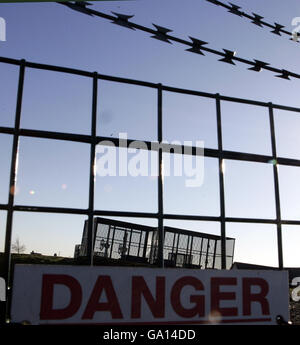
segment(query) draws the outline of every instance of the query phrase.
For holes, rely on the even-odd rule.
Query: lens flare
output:
[[[216,310],[212,310],[210,314],[208,315],[208,319],[210,324],[217,324],[221,323],[222,319],[221,313],[220,312]]]
[[[10,194],[15,195],[17,195],[19,191],[19,188],[16,186],[12,186],[10,189]]]

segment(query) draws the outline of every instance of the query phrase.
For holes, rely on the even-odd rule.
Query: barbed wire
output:
[[[185,40],[171,35],[172,30],[165,27],[154,24],[155,29],[150,28],[128,21],[135,16],[133,15],[129,15],[112,12],[113,16],[88,8],[92,4],[85,1],[80,2],[58,2],[58,3],[78,12],[92,16],[100,17],[109,20],[113,23],[127,28],[133,30],[138,30],[146,32],[153,36],[150,37],[167,43],[172,44],[172,41],[188,46],[186,51],[195,53],[201,55],[205,55],[204,52],[220,56],[221,57],[218,61],[224,62],[235,66],[235,61],[251,66],[247,70],[258,72],[262,70],[267,70],[276,74],[275,76],[283,79],[290,80],[290,77],[300,79],[300,74],[295,73],[284,69],[273,67],[268,63],[255,59],[253,61],[236,56],[236,52],[231,50],[225,49],[220,51],[207,47],[208,42],[189,36],[190,41]]]
[[[273,30],[270,31],[270,32],[277,35],[281,36],[281,34],[288,35],[290,38],[290,40],[299,43],[299,41],[300,33],[296,32],[297,31],[290,32],[286,30],[282,29],[286,26],[277,23],[271,24],[262,20],[264,17],[260,15],[253,12],[252,11],[252,15],[246,13],[242,11],[241,12],[241,7],[230,2],[229,1],[229,5],[218,0],[206,0],[206,1],[216,5],[224,8],[227,9],[229,13],[252,20],[251,21],[251,23],[260,27],[267,27]]]

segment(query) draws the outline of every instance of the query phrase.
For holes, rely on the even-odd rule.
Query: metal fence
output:
[[[144,226],[137,224],[112,220],[99,217],[94,218],[94,256],[102,257],[106,259],[121,260],[155,265],[157,261],[157,231],[156,227]],[[165,267],[181,267],[203,269],[221,269],[221,237],[216,235],[181,229],[164,226],[164,263]],[[77,245],[75,252],[77,257],[86,256],[88,221],[85,222],[81,245]],[[226,237],[226,257],[227,267],[231,267],[233,262],[234,248],[235,239]]]
[[[0,63],[19,66],[19,76],[14,127],[0,127],[0,133],[9,134],[13,136],[8,204],[0,204],[0,210],[7,210],[7,216],[4,257],[5,257],[5,279],[9,282],[10,272],[13,216],[15,211],[72,214],[88,215],[88,246],[87,251],[90,265],[93,261],[93,217],[98,216],[135,217],[156,219],[158,223],[158,263],[163,267],[164,220],[168,219],[179,220],[190,220],[219,222],[221,227],[221,268],[226,269],[226,222],[275,224],[277,228],[278,258],[278,267],[283,270],[282,233],[281,229],[283,224],[300,225],[300,220],[292,220],[282,219],[281,214],[277,165],[300,166],[300,160],[277,157],[273,109],[280,109],[299,113],[300,109],[298,108],[257,101],[224,96],[220,95],[172,87],[161,84],[103,75],[96,72],[92,72],[13,59],[0,57]],[[157,145],[163,142],[163,112],[162,108],[163,92],[167,91],[173,93],[198,96],[215,100],[218,145],[217,149],[204,148],[204,156],[218,158],[219,166],[219,174],[220,216],[170,214],[164,213],[163,200],[163,188],[162,161],[164,146],[154,145],[151,141],[146,141],[147,150],[156,150],[158,154],[158,162],[159,172],[157,180],[158,188],[158,212],[154,213],[142,212],[129,212],[97,210],[94,206],[94,166],[96,151],[96,146],[100,141],[111,140],[117,147],[120,141],[116,138],[98,136],[96,135],[98,84],[103,80],[151,88],[157,91]],[[12,191],[15,190],[16,184],[17,154],[20,137],[43,138],[61,140],[90,144],[89,189],[89,203],[87,209],[23,205],[16,205]],[[74,134],[21,128],[20,123],[22,111],[22,102],[25,71],[28,69],[38,69],[76,75],[90,79],[93,87],[91,121],[91,130],[90,135]],[[224,159],[265,163],[276,162],[273,166],[274,188],[276,207],[276,219],[261,219],[229,217],[225,213],[225,202],[224,179],[222,164]],[[247,153],[224,150],[222,142],[221,101],[226,101],[263,107],[268,110],[272,148],[272,155],[266,155]],[[198,154],[195,146],[189,153],[194,156]],[[128,146],[135,140],[132,138],[127,141]],[[179,147],[182,151],[183,147]]]

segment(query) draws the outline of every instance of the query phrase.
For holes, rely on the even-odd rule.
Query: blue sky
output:
[[[249,71],[244,65],[238,63],[234,66],[219,62],[217,57],[208,53],[204,56],[186,52],[185,47],[177,43],[169,44],[150,38],[146,33],[126,29],[103,19],[86,16],[55,3],[0,4],[0,14],[7,22],[7,42],[0,42],[1,56],[82,69],[112,75],[214,93],[300,107],[299,80],[286,81],[275,77],[268,71],[257,73]],[[276,67],[300,73],[299,63],[300,45],[276,35],[203,0],[135,0],[137,1],[94,2],[93,8],[108,13],[112,11],[135,15],[133,22],[150,27],[153,23],[172,29],[174,35],[186,39],[190,36],[209,42],[209,47],[219,50],[225,48],[237,51],[237,56],[265,61]],[[15,203],[22,204],[86,208],[88,204],[89,149],[88,145],[38,139],[20,138],[18,189]],[[91,80],[57,73],[26,69],[21,127],[88,134],[90,130],[91,96],[92,86]],[[96,134],[115,137],[121,132],[127,132],[130,139],[156,140],[156,93],[151,89],[104,82],[99,83],[98,125]],[[226,215],[233,217],[275,218],[275,209],[271,164],[265,164],[227,161],[225,175]],[[84,216],[30,214],[18,212],[14,217],[13,239],[18,236],[29,252],[33,250],[47,254],[59,253],[66,256],[72,256],[75,243],[80,243]],[[217,148],[215,109],[214,101],[193,96],[176,95],[166,92],[163,99],[163,132],[165,140],[203,140],[205,147]],[[271,146],[267,108],[221,102],[224,149],[263,154],[270,154]],[[205,161],[204,185],[198,189],[185,187],[183,178],[165,177],[165,212],[178,214],[219,215],[218,160],[208,157]],[[95,190],[96,209],[157,212],[156,180],[148,177],[97,178]],[[227,224],[227,235],[236,238],[235,260],[272,265],[277,266],[276,227],[271,225],[243,224]],[[300,15],[300,6],[298,0],[290,0],[288,6],[281,0],[235,0],[246,13],[254,12],[265,16],[266,21],[282,23],[290,32],[292,19]],[[299,138],[300,118],[298,114],[284,111],[275,111],[275,121],[278,156],[300,159]],[[286,219],[300,219],[300,168],[289,168],[279,166],[282,217]],[[0,64],[0,126],[13,126],[18,75],[17,67]],[[0,203],[7,203],[10,152],[12,140],[9,136],[0,134]],[[285,266],[300,266],[300,255],[293,249],[300,238],[300,228],[286,225],[283,229],[284,261]],[[219,234],[219,223],[170,221],[165,224]],[[0,248],[4,248],[5,212],[0,211]],[[148,220],[138,220],[148,224]]]

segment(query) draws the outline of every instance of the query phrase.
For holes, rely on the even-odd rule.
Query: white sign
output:
[[[289,300],[288,273],[284,271],[219,270],[169,269],[163,269],[123,267],[105,267],[45,265],[16,265],[13,284],[12,315],[12,322],[21,322],[26,321],[32,324],[185,324],[193,325],[211,323],[242,324],[275,324],[277,315],[281,315],[287,322],[289,319],[288,306]]]

